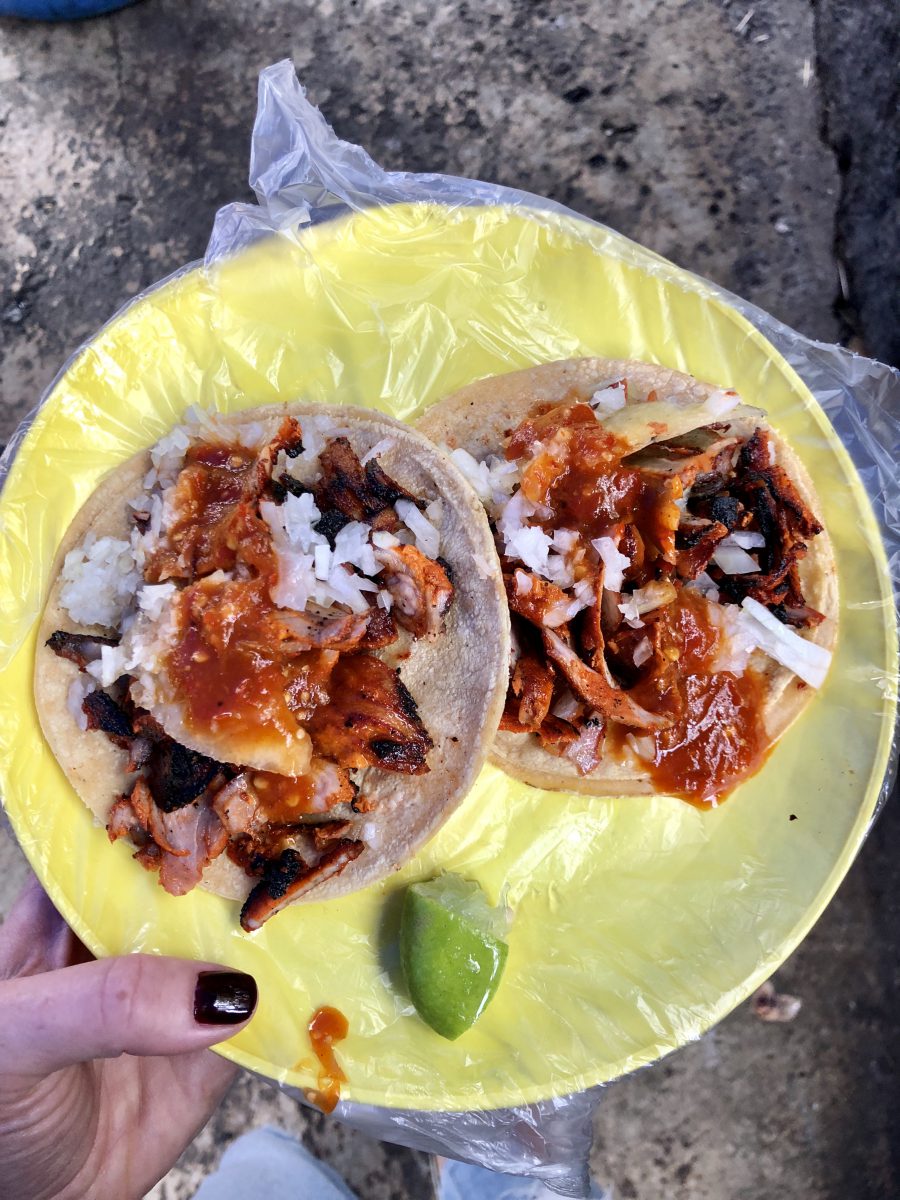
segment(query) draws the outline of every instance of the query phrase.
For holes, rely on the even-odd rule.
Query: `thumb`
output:
[[[231,1036],[251,1018],[257,1002],[257,987],[253,977],[220,966],[179,959],[138,954],[90,962],[0,983],[0,1008],[4,1014],[0,1032],[0,1061],[5,1072],[42,1076],[70,1064],[123,1054],[162,1056],[187,1052],[210,1046]]]

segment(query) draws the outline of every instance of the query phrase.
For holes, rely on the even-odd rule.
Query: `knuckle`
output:
[[[146,970],[143,958],[137,955],[109,959],[99,998],[100,1015],[105,1028],[119,1031],[124,1035],[137,1028],[142,996],[142,987]]]

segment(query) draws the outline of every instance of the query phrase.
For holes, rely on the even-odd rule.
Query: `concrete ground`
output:
[[[251,5],[219,0],[146,0],[112,17],[62,27],[0,20],[0,202],[5,217],[0,254],[0,441],[35,402],[69,351],[132,294],[202,252],[216,207],[246,196],[247,151],[259,68],[287,55],[340,134],[364,144],[384,165],[474,175],[551,195],[760,304],[812,337],[849,340],[890,361],[900,360],[896,317],[898,293],[896,54],[900,16],[893,5],[807,0],[579,0],[560,6],[522,0],[444,3],[433,0],[259,0]],[[900,1194],[900,1035],[895,1008],[900,980],[900,810],[890,804],[830,910],[778,975],[778,985],[804,999],[799,1017],[789,1025],[762,1024],[745,1006],[698,1043],[611,1088],[597,1112],[593,1168],[618,1200],[879,1200]],[[266,1119],[296,1132],[367,1200],[430,1196],[426,1156],[381,1145],[296,1107],[247,1077],[153,1195],[158,1200],[188,1198],[231,1136]],[[5,912],[25,869],[16,845],[0,830],[0,912]]]

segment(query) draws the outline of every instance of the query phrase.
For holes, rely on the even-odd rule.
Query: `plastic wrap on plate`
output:
[[[258,1016],[223,1051],[239,1063],[297,1090],[317,1085],[305,1026],[322,1003],[340,1007],[351,1027],[338,1053],[347,1081],[336,1114],[378,1136],[515,1173],[539,1175],[562,1194],[584,1195],[591,1109],[600,1086],[702,1034],[773,972],[817,920],[854,857],[894,777],[897,656],[893,589],[900,565],[897,372],[837,347],[808,341],[770,316],[603,227],[540,197],[471,180],[383,171],[361,148],[338,140],[284,61],[262,72],[250,176],[259,204],[227,206],[217,216],[205,263],[184,270],[130,303],[73,356],[6,451],[0,521],[0,748],[3,799],[19,839],[51,897],[85,943],[99,955],[139,950],[215,959],[256,974],[262,994]],[[541,792],[487,768],[448,824],[398,875],[359,894],[289,910],[250,938],[239,930],[232,904],[203,892],[170,898],[91,822],[42,741],[30,691],[36,627],[57,547],[71,519],[106,471],[165,433],[192,403],[227,411],[290,398],[369,405],[406,420],[475,378],[585,353],[658,362],[736,390],[764,410],[810,471],[837,557],[840,596],[839,641],[827,683],[759,772],[720,808],[705,812],[670,797],[605,798]],[[396,958],[396,902],[404,886],[445,868],[479,881],[493,902],[503,894],[516,913],[500,992],[473,1029],[455,1042],[443,1041],[418,1019],[403,990]]]

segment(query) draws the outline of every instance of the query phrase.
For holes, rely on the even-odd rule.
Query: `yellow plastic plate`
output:
[[[297,1086],[316,1083],[305,1026],[318,1005],[333,1004],[348,1016],[351,1033],[338,1054],[349,1078],[344,1097],[378,1105],[432,1109],[478,1109],[526,1103],[608,1081],[696,1037],[768,976],[805,935],[832,895],[864,838],[885,770],[894,718],[895,638],[885,558],[870,506],[849,459],[809,392],[774,349],[741,317],[675,268],[582,221],[503,210],[403,206],[365,213],[261,245],[211,274],[191,270],[134,303],[103,329],[62,375],[19,449],[0,505],[0,784],[18,838],[53,900],[86,944],[99,955],[139,950],[216,960],[253,973],[260,983],[260,1012],[223,1052],[245,1066]],[[290,908],[253,937],[239,931],[237,906],[199,891],[175,900],[132,860],[125,844],[111,845],[73,794],[41,736],[31,692],[35,629],[54,553],[71,519],[105,472],[167,431],[191,403],[233,409],[295,397],[369,405],[405,418],[474,378],[581,353],[650,359],[738,389],[749,402],[762,405],[811,470],[837,554],[841,587],[840,643],[828,682],[758,775],[715,812],[702,812],[667,797],[604,800],[534,790],[487,768],[448,825],[399,876],[341,901]],[[443,1041],[416,1018],[398,987],[392,943],[399,889],[442,868],[479,880],[495,900],[505,886],[515,914],[508,965],[498,996],[474,1029],[453,1044]]]

